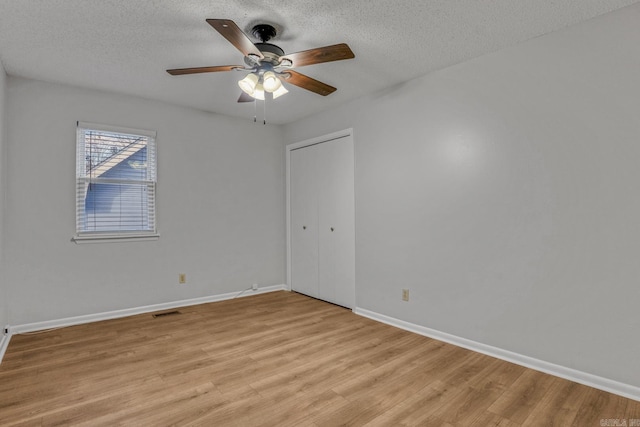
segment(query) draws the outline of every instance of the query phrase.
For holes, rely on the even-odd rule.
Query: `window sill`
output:
[[[111,235],[107,234],[101,235],[87,235],[75,236],[70,240],[76,244],[95,243],[103,243],[126,242],[154,241],[159,239],[159,234],[155,233],[155,234],[128,234]]]

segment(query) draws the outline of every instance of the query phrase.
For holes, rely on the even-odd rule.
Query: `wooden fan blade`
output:
[[[226,65],[224,66],[218,66],[202,67],[190,68],[172,69],[166,70],[169,74],[173,75],[177,75],[192,74],[214,72],[227,71],[231,71],[235,69],[243,69],[243,66],[235,65]]]
[[[356,57],[347,44],[344,43],[338,44],[285,55],[280,58],[292,61],[292,67],[299,67],[327,62],[349,59]]]
[[[249,102],[253,102],[254,100],[254,98],[244,92],[241,92],[241,94],[237,102],[240,103]]]
[[[336,88],[321,82],[305,75],[292,70],[288,70],[284,72],[282,77],[284,81],[313,92],[323,96],[327,96],[337,90]]]
[[[260,51],[242,31],[235,23],[234,21],[226,19],[207,19],[206,21],[241,52],[246,56],[254,55],[262,59],[264,57]]]

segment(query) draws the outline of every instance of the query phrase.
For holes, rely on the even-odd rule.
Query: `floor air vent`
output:
[[[180,311],[175,310],[173,311],[165,312],[161,313],[153,314],[154,319],[155,318],[181,314]]]

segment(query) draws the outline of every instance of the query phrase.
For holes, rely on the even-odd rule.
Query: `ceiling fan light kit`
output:
[[[293,70],[293,68],[322,63],[354,58],[355,56],[347,44],[338,44],[294,53],[286,55],[283,49],[278,46],[267,42],[277,35],[276,27],[268,24],[258,24],[252,27],[251,34],[261,42],[253,43],[248,37],[232,20],[224,19],[207,19],[206,21],[244,55],[244,65],[234,65],[171,69],[166,71],[172,75],[179,75],[238,70],[249,73],[237,83],[243,92],[237,102],[245,102],[255,100],[265,100],[266,94],[275,99],[289,92],[283,82],[297,86],[325,97],[334,92],[336,88]]]
[[[273,71],[266,71],[261,75],[256,72],[252,72],[238,82],[238,84],[242,91],[255,99],[264,100],[264,92],[272,93],[274,99],[288,92],[279,79]]]

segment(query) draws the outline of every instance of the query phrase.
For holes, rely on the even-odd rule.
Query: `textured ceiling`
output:
[[[164,69],[218,65],[242,64],[242,54],[205,22],[206,17],[233,19],[246,33],[255,22],[275,23],[282,32],[273,42],[289,53],[344,42],[348,43],[356,55],[355,59],[304,67],[296,70],[339,88],[334,94],[324,97],[289,85],[290,93],[268,104],[267,120],[272,123],[286,123],[433,71],[542,35],[634,3],[639,0],[345,0],[308,1],[194,0],[0,0],[0,58],[8,74],[135,95],[252,120],[254,103],[236,104],[240,92],[236,82],[244,75],[238,72],[215,73],[184,76],[169,76]]]

